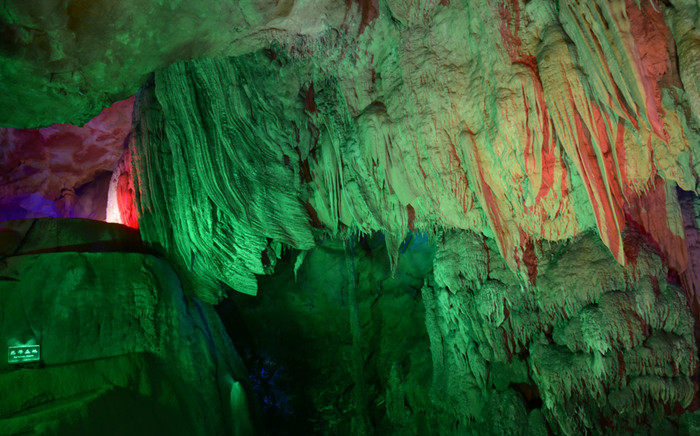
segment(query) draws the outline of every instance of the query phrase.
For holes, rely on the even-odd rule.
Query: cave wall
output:
[[[103,221],[107,219],[107,193],[112,175],[127,148],[132,126],[133,97],[115,103],[101,112],[81,127],[70,124],[55,124],[39,129],[24,129],[0,127],[0,221],[19,219],[50,217],[95,219]]]
[[[48,336],[46,368],[0,369],[8,386],[49,374],[45,390],[7,397],[1,419],[17,433],[42,422],[39,432],[68,432],[115,418],[101,414],[114,404],[125,415],[142,403],[167,429],[246,432],[250,413],[237,357],[210,305],[215,303],[248,366],[271,432],[325,432],[329,434],[463,434],[698,433],[697,319],[700,314],[700,203],[697,199],[700,137],[700,7],[692,0],[375,1],[357,1],[97,2],[51,0],[40,4],[9,0],[0,9],[0,77],[5,85],[0,125],[0,217],[78,216],[139,226],[145,245],[108,238],[90,241],[97,224],[14,223],[3,233],[2,296],[8,322],[22,324],[20,306],[30,303],[85,357],[77,364]],[[80,303],[63,275],[100,291]],[[36,295],[46,287],[59,304],[49,308]],[[119,99],[124,99],[82,127],[55,122],[82,124]],[[96,348],[75,338],[82,332],[98,341]],[[66,388],[82,372],[98,375]]]
[[[10,365],[4,358],[0,363],[0,429],[2,435],[32,434],[53,435],[84,434],[183,434],[200,435],[223,434],[256,434],[256,409],[246,371],[212,307],[202,301],[185,299],[179,279],[167,262],[149,253],[143,245],[137,232],[123,226],[76,219],[40,219],[2,222],[0,229],[1,270],[0,283],[0,330],[4,347],[22,345],[41,345],[41,362]]]
[[[662,251],[666,262],[680,274],[688,269],[688,252],[676,190],[696,191],[699,135],[692,85],[693,67],[684,67],[693,50],[674,44],[674,32],[691,39],[698,35],[680,7],[642,2],[558,2],[498,3],[485,1],[473,3],[451,2],[427,8],[419,21],[395,15],[390,2],[360,37],[335,33],[285,46],[281,43],[245,56],[179,62],[156,72],[138,98],[133,155],[136,168],[137,198],[145,238],[171,254],[173,261],[212,283],[220,281],[243,293],[255,293],[255,276],[273,267],[277,243],[308,250],[319,234],[342,235],[345,231],[384,232],[393,252],[408,231],[453,228],[476,231],[494,239],[509,267],[531,282],[537,259],[532,247],[542,241],[563,241],[594,228],[620,265],[627,265],[624,229],[638,226]],[[216,301],[218,295],[201,296]]]
[[[330,240],[307,252],[284,251],[273,275],[259,278],[259,296],[232,295],[217,309],[249,368],[270,434],[339,434],[454,435],[475,434],[506,435],[587,434],[693,434],[698,431],[697,368],[698,361],[695,320],[680,284],[670,283],[658,249],[642,244],[632,269],[620,266],[592,230],[567,242],[544,247],[535,285],[520,280],[499,256],[496,241],[467,231],[448,231],[433,239],[416,234],[402,246],[398,264],[393,273],[383,237],[376,235],[346,241]]]

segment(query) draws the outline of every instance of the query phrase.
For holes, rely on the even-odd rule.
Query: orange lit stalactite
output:
[[[128,148],[120,165],[120,174],[117,183],[117,202],[120,214],[121,220],[123,224],[133,228],[138,228],[138,217],[136,208],[132,173],[131,168],[131,161],[130,152]]]

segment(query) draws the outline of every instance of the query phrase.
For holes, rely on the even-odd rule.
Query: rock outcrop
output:
[[[0,435],[32,434],[255,434],[254,420],[255,402],[250,400],[246,372],[212,307],[200,301],[185,298],[178,277],[165,261],[147,253],[136,232],[123,226],[83,220],[46,219],[3,222],[0,234],[1,259],[0,286],[0,329],[5,347],[32,344],[41,345],[41,360],[38,364],[10,365],[4,358],[0,364]]]
[[[132,123],[133,97],[113,104],[80,128],[69,124],[56,124],[40,129],[19,129],[0,127],[0,220],[52,217],[68,217],[106,220],[107,192],[111,176],[127,147]]]

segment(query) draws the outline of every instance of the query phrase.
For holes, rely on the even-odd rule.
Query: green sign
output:
[[[8,348],[8,363],[12,364],[15,363],[32,362],[40,360],[40,345],[30,345],[28,346],[17,346]]]

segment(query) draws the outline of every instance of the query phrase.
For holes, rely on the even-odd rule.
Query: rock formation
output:
[[[82,127],[66,124],[56,124],[40,129],[26,129],[0,128],[0,216],[1,220],[48,217],[75,217],[106,220],[106,190],[112,174],[127,146],[131,128],[133,102],[132,98],[117,103],[106,109]]]
[[[387,9],[360,38],[331,34],[303,49],[281,46],[234,58],[197,60],[160,69],[139,97],[134,150],[144,236],[177,256],[177,262],[243,292],[255,293],[255,277],[274,261],[274,243],[305,249],[313,245],[316,227],[337,236],[346,228],[363,232],[382,231],[395,247],[411,229],[458,228],[494,237],[508,266],[533,282],[537,259],[532,247],[541,241],[562,241],[594,228],[619,264],[629,264],[622,233],[628,226],[640,226],[661,249],[670,267],[682,274],[689,263],[676,188],[694,192],[697,185],[698,119],[668,56],[667,42],[673,42],[661,11],[649,4],[593,2],[537,2],[504,4],[478,3],[467,6],[456,2],[435,8],[417,23],[399,21]],[[477,35],[497,35],[501,38],[481,38]],[[678,12],[667,7],[669,18]]]
[[[270,432],[340,434],[470,434],[694,433],[700,430],[697,321],[700,312],[700,7],[695,0],[477,0],[347,0],[186,2],[52,0],[44,3],[8,2],[0,10],[4,32],[0,49],[0,77],[9,84],[1,110],[0,205],[4,219],[46,216],[84,216],[137,226],[148,252],[166,259],[182,283],[165,285],[192,305],[216,305],[251,374]],[[104,107],[124,98],[83,127],[51,123],[85,123]],[[180,308],[173,317],[191,323],[193,312]],[[188,367],[173,365],[173,372],[189,377]],[[34,267],[18,264],[8,278]],[[83,186],[85,201],[70,200]]]
[[[144,434],[148,432],[166,434],[252,434],[253,424],[248,406],[246,373],[212,307],[198,300],[184,300],[179,279],[166,262],[148,253],[137,233],[123,226],[80,220],[42,220],[4,221],[0,238],[3,266],[0,281],[0,325],[5,346],[41,344],[41,362],[39,367],[17,368],[3,360],[0,364],[0,434]]]

